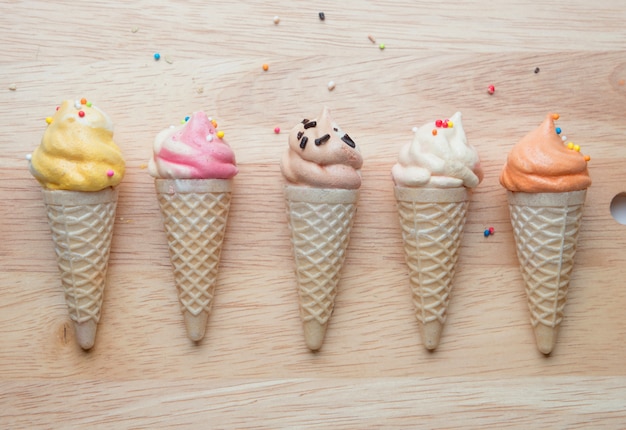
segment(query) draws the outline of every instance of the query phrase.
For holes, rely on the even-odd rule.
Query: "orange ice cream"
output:
[[[587,167],[587,160],[580,152],[568,148],[556,132],[554,120],[559,118],[557,114],[548,114],[540,126],[525,136],[520,142],[515,145],[509,154],[500,176],[500,184],[510,191],[517,192],[536,193],[567,192],[583,190],[589,187],[591,183]]]

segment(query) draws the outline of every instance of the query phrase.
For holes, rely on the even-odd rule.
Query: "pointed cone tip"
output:
[[[184,320],[187,334],[189,338],[193,341],[197,342],[203,339],[205,335],[208,318],[209,315],[208,312],[201,312],[199,315],[195,316],[185,310],[184,315]]]
[[[75,334],[77,342],[84,350],[88,350],[94,347],[97,328],[97,324],[94,320],[90,320],[82,323],[74,323],[75,330]]]
[[[327,324],[321,324],[314,320],[311,321],[303,322],[303,326],[304,332],[305,342],[308,348],[312,351],[316,351],[320,349],[322,345],[324,340],[327,327]]]
[[[536,344],[539,351],[548,356],[553,350],[556,343],[558,327],[550,327],[543,324],[538,324],[534,329]]]
[[[425,348],[431,351],[435,350],[439,346],[441,335],[443,329],[443,325],[438,321],[433,321],[425,324],[421,324],[422,341]]]

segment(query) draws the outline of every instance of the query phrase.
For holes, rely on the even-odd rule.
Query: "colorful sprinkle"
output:
[[[319,12],[318,15],[320,20],[323,21],[325,20],[325,16],[324,12]]]
[[[264,64],[263,63],[262,68],[264,71],[268,71],[269,67],[269,65],[268,64]]]
[[[565,136],[562,136],[561,138],[563,142],[567,141],[567,136],[563,135]]]
[[[585,155],[584,158],[585,161],[590,161],[590,157],[589,155]]]
[[[581,147],[578,145],[574,145],[573,148],[574,151],[580,152]]]
[[[335,86],[335,85],[334,81],[329,81],[328,84],[328,90],[330,91],[334,90]]]
[[[25,159],[26,157],[26,160],[30,161],[32,158],[32,154],[28,153],[30,154],[26,154]]]
[[[556,133],[559,134],[563,131],[561,129],[560,127],[556,127]]]
[[[217,137],[221,139],[222,138],[224,137],[225,133],[222,131],[218,131],[217,133]]]
[[[438,130],[434,129],[432,131],[432,135],[435,136],[436,136],[438,132],[436,131]]]
[[[490,94],[494,94],[495,92],[495,86],[493,85],[489,85],[488,88],[488,93]]]
[[[81,118],[85,116],[85,112],[81,110],[81,111],[78,112],[79,117],[81,117]]]
[[[114,176],[114,171],[110,169],[106,171],[108,172],[106,173],[108,177],[110,177]]]
[[[155,61],[158,61],[161,57],[162,56],[158,53],[155,53],[153,56]]]
[[[491,234],[489,229],[485,229],[483,235],[484,233],[484,237],[489,237],[490,233]]]
[[[211,142],[213,140],[213,136],[212,134],[208,134],[205,139],[206,139],[207,142]]]
[[[278,25],[280,21],[280,20],[279,16],[274,16],[273,20],[274,24]]]
[[[274,133],[277,134],[281,133],[280,132],[280,128],[279,127],[275,127],[274,129]]]
[[[53,122],[53,118],[51,117],[46,117],[45,120],[47,124],[51,124]]]
[[[218,127],[218,123],[215,121],[217,120],[211,119],[210,120],[214,128],[217,128]]]
[[[87,102],[86,105],[88,107],[92,107],[92,103],[91,102]]]
[[[190,118],[190,116],[186,116],[184,119],[185,122],[188,122]]]
[[[448,120],[447,122],[448,128],[453,128],[454,125],[452,121]]]
[[[80,100],[75,100],[74,105],[74,106],[76,109],[80,109],[82,105],[80,104]]]
[[[568,144],[567,142],[567,148],[571,150],[575,149],[574,148],[574,146],[573,142],[569,142]]]
[[[82,106],[83,105],[86,105],[87,103],[87,102],[86,98],[81,98],[80,102]]]
[[[414,126],[412,129],[413,134],[414,133],[417,133],[418,129],[419,131],[418,127]]]
[[[443,122],[443,121],[439,119],[435,121],[435,123],[436,127],[441,127]]]
[[[442,124],[442,128],[448,128],[449,124],[449,120],[447,119],[443,121]]]
[[[494,234],[495,230],[494,227],[490,226],[488,230],[489,230],[489,232],[491,235]]]
[[[560,117],[561,116],[557,113],[553,113],[555,114],[552,114],[552,119],[554,120],[558,120]]]
[[[380,43],[379,45],[379,49],[382,50],[386,49],[385,48],[385,44],[384,43]]]

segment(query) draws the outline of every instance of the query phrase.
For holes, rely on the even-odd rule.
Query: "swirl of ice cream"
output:
[[[119,185],[125,173],[125,163],[120,150],[113,140],[113,125],[109,117],[101,110],[83,99],[79,101],[65,100],[57,110],[54,116],[46,119],[49,125],[44,133],[41,143],[32,154],[29,167],[30,172],[41,184],[44,188],[55,190],[88,191],[98,191],[107,187]]]
[[[229,179],[235,176],[238,172],[234,153],[230,147],[222,138],[223,134],[216,131],[216,124],[202,111],[193,114],[186,123],[180,126],[167,128],[158,134],[153,145],[153,157],[149,160],[148,169],[151,176],[161,179]]]
[[[392,169],[392,175],[396,185],[404,187],[452,188],[463,186],[469,188],[475,188],[483,179],[483,173],[477,152],[474,147],[468,144],[461,121],[461,113],[457,112],[448,120],[439,120],[427,123],[418,129],[412,142],[403,146],[400,151],[397,162]]]
[[[328,108],[324,107],[318,118],[311,120],[304,120],[293,128],[289,135],[289,146],[281,160],[281,171],[288,182],[295,185],[323,188],[348,189],[358,189],[361,185],[361,176],[360,171],[363,161],[354,141],[332,120]]]
[[[558,118],[558,114],[548,114],[540,126],[529,133],[514,146],[508,156],[500,176],[500,182],[508,191],[534,193],[565,192],[581,190],[588,188],[591,182],[587,168],[587,159],[579,151],[568,149],[556,131],[554,120]]]

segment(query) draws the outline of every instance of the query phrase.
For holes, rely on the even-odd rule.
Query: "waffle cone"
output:
[[[43,190],[43,196],[53,240],[69,315],[74,324],[77,342],[84,349],[90,349],[94,346],[97,327],[100,317],[113,229],[118,195],[118,189],[108,188],[97,192],[91,192],[56,190]]]
[[[358,190],[338,189],[320,189],[287,185],[285,189],[288,221],[291,233],[299,295],[300,314],[302,321],[306,346],[313,351],[321,348],[329,321],[333,311],[341,270],[344,262],[359,193]]]
[[[395,187],[395,192],[407,264],[409,269],[409,277],[413,300],[424,346],[431,351],[438,346],[447,314],[461,239],[466,219],[470,195],[465,187],[447,189]]]
[[[553,350],[563,315],[571,275],[573,268],[577,242],[586,190],[561,193],[534,193],[508,192],[509,209],[520,267],[525,284],[531,321],[535,334],[538,350],[547,355]]]
[[[174,270],[175,283],[188,337],[195,342],[201,340],[204,336],[209,315],[212,307],[222,246],[230,208],[232,180],[216,179],[192,179],[186,180],[164,179],[155,179],[155,185],[169,247],[170,260]]]

